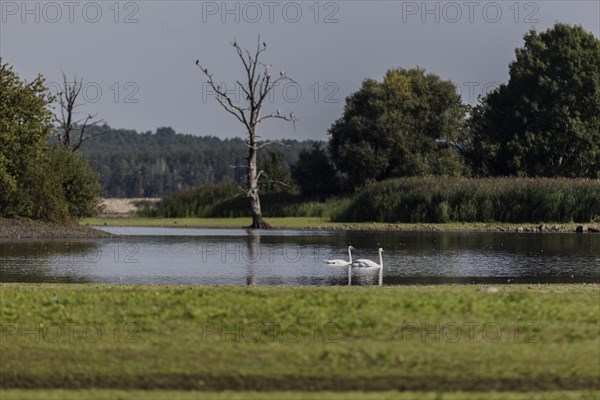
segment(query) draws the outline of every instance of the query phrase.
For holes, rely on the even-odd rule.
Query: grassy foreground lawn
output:
[[[397,224],[366,222],[331,222],[326,219],[315,217],[289,217],[287,218],[267,218],[267,221],[277,228],[286,229],[344,229],[377,230],[430,230],[453,231],[492,231],[501,229],[512,230],[518,227],[535,228],[541,224],[518,224],[496,223],[457,223],[427,224],[417,223],[411,224],[407,223]],[[154,227],[185,227],[208,228],[239,228],[251,225],[251,218],[153,218],[131,217],[96,217],[82,219],[79,224],[98,226],[131,226]],[[579,224],[573,223],[566,224],[545,224],[551,227],[557,226],[562,231],[574,231]]]
[[[351,287],[222,287],[152,285],[0,284],[0,380],[2,388],[125,389],[339,391],[402,390],[437,391],[541,391],[574,390],[573,396],[583,396],[600,389],[600,285],[512,285],[490,290],[483,286]],[[52,391],[29,391],[42,399]],[[16,395],[21,392],[2,392],[3,399]]]
[[[175,391],[165,391],[157,390],[153,391],[95,390],[12,390],[4,391],[0,390],[0,397],[4,400],[104,400],[112,399],[169,400],[266,400],[413,400],[417,399],[424,400],[567,400],[598,400],[598,393],[593,391],[524,392],[526,393],[512,392],[399,392],[395,391],[375,392],[254,392],[250,391],[242,392],[225,391],[221,392]]]

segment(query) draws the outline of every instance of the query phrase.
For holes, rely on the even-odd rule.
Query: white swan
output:
[[[348,284],[350,287],[351,283],[351,275],[352,257],[351,250],[354,250],[353,246],[349,245],[351,246],[348,246],[348,254],[349,260],[347,261],[339,259],[325,260],[324,261],[326,264],[336,266],[348,266]]]
[[[379,283],[378,281],[379,286],[382,286],[383,278],[383,259],[382,257],[383,249],[379,247],[378,251],[379,257],[379,265],[373,261],[366,259],[360,259],[355,261],[351,263],[351,267],[364,268],[372,269],[379,268]]]
[[[348,246],[348,253],[349,259],[348,261],[339,259],[323,260],[326,264],[336,266],[348,266],[352,264],[352,259],[351,250],[354,250],[353,246]]]

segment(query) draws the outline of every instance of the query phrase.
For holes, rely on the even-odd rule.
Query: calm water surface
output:
[[[323,258],[347,258],[347,247],[350,243],[356,248],[352,257],[377,260],[377,247],[384,247],[384,284],[489,283],[600,282],[600,235],[583,234],[401,232],[263,231],[169,228],[101,228],[126,237],[111,239],[0,242],[0,282],[168,283],[181,284],[255,285],[348,285],[347,268],[324,265]],[[377,283],[377,272],[353,269],[352,285],[372,285]]]

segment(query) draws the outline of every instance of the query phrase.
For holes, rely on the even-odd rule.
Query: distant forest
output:
[[[103,189],[102,195],[109,197],[160,197],[196,185],[229,181],[241,182],[245,180],[247,148],[242,138],[222,139],[212,136],[202,137],[176,133],[172,128],[166,127],[160,128],[154,133],[150,132],[140,133],[133,130],[114,129],[106,126],[94,128],[107,133],[84,142],[80,149],[80,154],[87,158],[99,174]],[[263,157],[273,151],[281,153],[288,167],[296,163],[300,150],[311,148],[316,141],[282,140],[281,144],[277,143],[265,148],[261,151]]]

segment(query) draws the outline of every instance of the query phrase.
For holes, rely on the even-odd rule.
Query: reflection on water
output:
[[[356,248],[353,257],[377,260],[377,247],[385,248],[383,284],[495,283],[600,282],[600,235],[586,234],[390,232],[259,231],[156,228],[109,228],[111,232],[130,236],[114,239],[93,239],[73,241],[38,241],[0,242],[0,282],[51,282],[221,284],[234,285],[348,285],[348,267],[334,267],[323,264],[323,258],[347,258],[346,248],[350,243]],[[352,269],[352,285],[377,285],[377,271]]]

